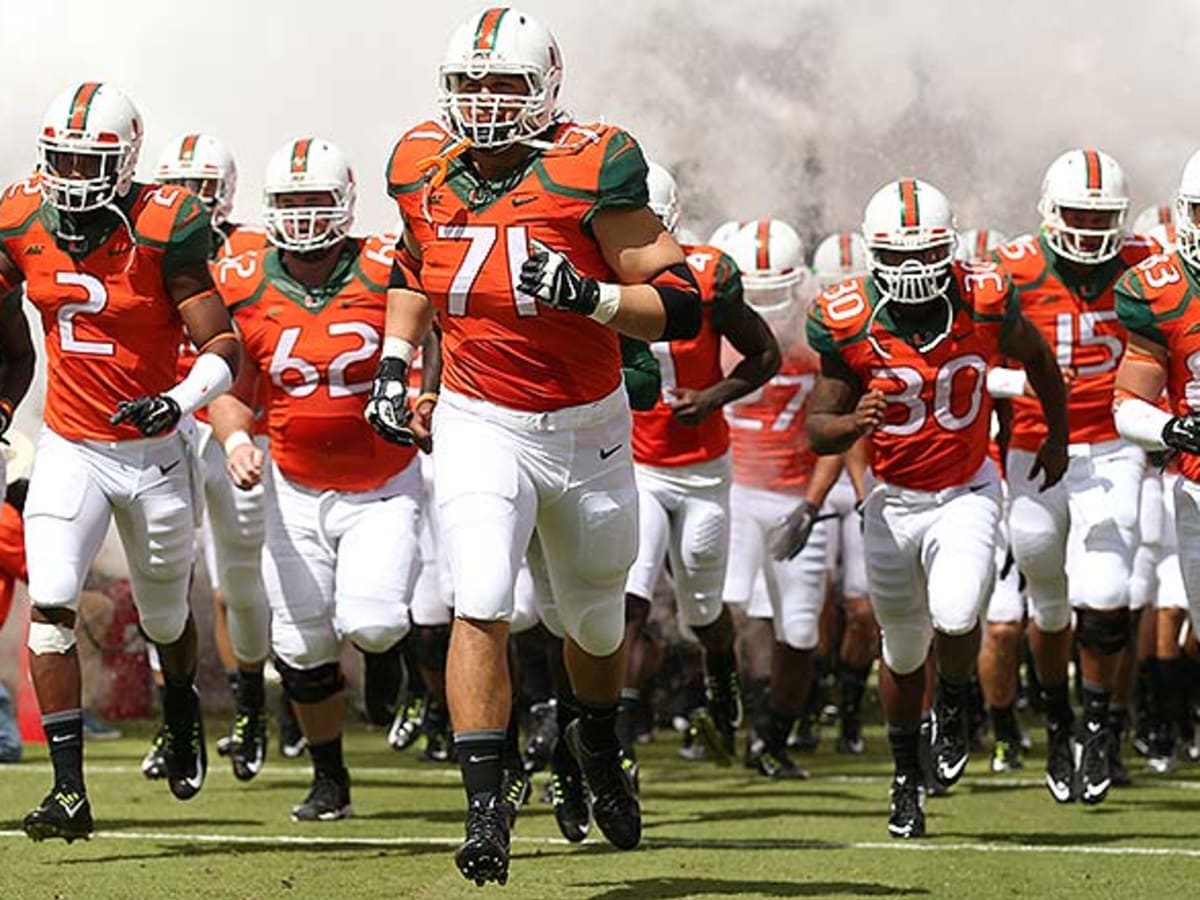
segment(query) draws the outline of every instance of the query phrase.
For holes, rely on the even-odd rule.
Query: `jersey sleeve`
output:
[[[722,253],[717,258],[713,284],[712,309],[712,322],[719,332],[723,322],[730,321],[745,306],[741,274],[734,260],[726,254]]]
[[[212,255],[213,233],[209,216],[198,197],[189,194],[180,204],[164,252],[162,269],[164,278],[189,266],[205,265]]]
[[[620,344],[622,359],[622,370],[631,408],[638,410],[649,410],[655,406],[661,390],[661,374],[659,365],[648,344],[643,341],[621,335]]]
[[[821,355],[839,356],[835,337],[824,319],[822,304],[818,301],[811,304],[806,320],[806,334],[810,348]]]
[[[1136,270],[1128,270],[1118,281],[1114,288],[1115,307],[1120,323],[1129,331],[1162,346],[1166,346],[1167,340],[1160,326],[1152,304],[1144,295],[1144,291]]]
[[[646,162],[640,146],[630,134],[620,129],[613,129],[612,133],[604,144],[596,183],[595,198],[582,220],[583,229],[590,233],[592,221],[597,213],[607,209],[632,209],[646,206],[650,200],[646,183],[648,171]]]

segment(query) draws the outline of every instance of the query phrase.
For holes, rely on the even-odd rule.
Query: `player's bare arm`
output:
[[[744,303],[736,303],[714,315],[714,327],[742,357],[725,378],[702,390],[677,388],[672,408],[673,414],[684,424],[697,425],[713,412],[761,387],[778,372],[781,364],[781,352],[775,336],[760,315]]]
[[[1041,403],[1049,434],[1039,449],[1030,474],[1031,479],[1041,472],[1045,475],[1041,489],[1045,490],[1060,481],[1066,471],[1068,432],[1065,383],[1054,354],[1038,330],[1021,314],[1001,334],[1000,349],[1007,356],[1022,363],[1025,368],[1029,383]]]
[[[257,393],[259,370],[243,350],[237,378],[229,391],[213,399],[208,408],[210,423],[213,427],[214,437],[225,450],[230,478],[239,489],[249,490],[261,481],[265,453],[252,441],[254,421],[253,399]]]
[[[1149,450],[1172,449],[1192,454],[1200,452],[1200,417],[1195,412],[1179,417],[1154,405],[1166,386],[1169,371],[1168,352],[1164,346],[1136,332],[1129,332],[1129,343],[1116,376],[1113,407],[1116,427],[1123,437]]]
[[[882,392],[875,390],[864,392],[856,376],[839,357],[831,354],[821,354],[821,370],[809,402],[807,418],[807,430],[812,449],[820,455],[840,454],[849,449],[856,441],[871,434],[883,421],[886,401]]]
[[[0,300],[0,437],[11,424],[14,412],[24,398],[33,379],[36,354],[32,341],[27,320],[22,309],[20,290],[13,290]]]

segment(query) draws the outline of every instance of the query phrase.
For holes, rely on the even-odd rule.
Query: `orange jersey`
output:
[[[965,484],[981,467],[989,449],[992,404],[986,390],[986,365],[998,354],[1001,330],[1019,314],[1012,284],[999,268],[989,263],[954,264],[951,298],[953,313],[949,334],[925,353],[904,338],[888,304],[870,323],[881,297],[871,276],[849,280],[822,293],[810,309],[807,329],[811,346],[821,353],[838,357],[857,377],[864,392],[880,390],[888,401],[883,423],[870,437],[873,472],[881,481],[917,490],[936,491]]]
[[[439,312],[443,335],[443,384],[448,389],[514,409],[541,412],[597,401],[619,388],[622,360],[615,331],[579,314],[549,309],[518,289],[519,274],[534,238],[567,255],[579,273],[606,281],[616,281],[591,232],[591,218],[603,209],[646,206],[646,165],[636,142],[625,132],[612,126],[559,124],[549,136],[556,146],[535,152],[523,170],[501,185],[478,177],[465,155],[446,155],[456,143],[439,124],[427,121],[406,133],[395,146],[388,169],[389,192],[396,200],[408,231],[421,249],[420,285]],[[435,177],[432,160],[445,166]]]
[[[1155,252],[1152,243],[1140,238],[1129,238],[1116,258],[1100,266],[1089,267],[1083,280],[1059,260],[1043,238],[1027,236],[998,249],[995,258],[1011,276],[1025,317],[1036,326],[1055,353],[1060,367],[1074,373],[1068,392],[1069,442],[1081,444],[1093,444],[1119,439],[1111,411],[1115,375],[1127,341],[1127,331],[1119,322],[1112,288],[1123,271]],[[1013,423],[1010,447],[1035,453],[1048,433],[1038,399],[1023,396],[1013,398]]]
[[[1177,252],[1150,257],[1123,275],[1115,286],[1116,306],[1122,326],[1164,348],[1168,353],[1167,408],[1172,414],[1183,415],[1200,411],[1200,280]],[[1180,472],[1192,481],[1200,481],[1200,457],[1190,454],[1180,454],[1177,459]]]
[[[650,346],[661,371],[661,395],[654,409],[634,412],[632,444],[635,461],[649,466],[674,467],[693,465],[715,459],[726,453],[730,445],[728,425],[723,415],[713,413],[697,426],[684,425],[672,414],[670,405],[677,387],[702,390],[722,380],[724,376],[721,366],[721,335],[713,321],[731,304],[743,304],[740,276],[732,259],[713,246],[684,246],[689,266],[699,286],[702,303],[702,327],[697,337],[688,340],[652,342]]]
[[[815,384],[820,360],[801,342],[787,349],[778,373],[766,384],[725,408],[732,444],[734,481],[741,486],[787,494],[802,495],[807,488],[817,457],[809,448],[805,427],[808,398]]]
[[[11,503],[0,503],[0,628],[5,624],[11,609],[17,581],[28,582],[29,577],[27,568],[23,519],[21,515]]]
[[[311,292],[290,277],[284,269],[277,250],[251,251],[220,266],[217,284],[241,331],[248,359],[259,371],[260,379],[267,382],[266,419],[273,460],[287,479],[313,490],[364,491],[379,487],[406,467],[416,451],[391,445],[377,436],[362,414],[378,362],[386,311],[386,290],[392,267],[392,257],[367,241],[350,239],[326,286]]]
[[[133,425],[111,426],[108,421],[120,401],[164,392],[175,384],[178,349],[183,337],[182,320],[164,286],[165,274],[208,258],[211,239],[209,220],[197,197],[179,186],[136,185],[119,201],[134,234],[111,213],[100,224],[111,223],[111,231],[88,237],[88,245],[73,255],[61,247],[55,232],[59,212],[43,202],[35,179],[11,185],[0,198],[0,246],[24,277],[27,297],[41,314],[46,346],[48,379],[44,413],[46,425],[65,439],[117,441],[142,438]],[[0,280],[0,296],[18,286]]]

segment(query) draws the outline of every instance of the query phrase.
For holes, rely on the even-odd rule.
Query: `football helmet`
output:
[[[184,134],[173,139],[165,148],[159,157],[155,180],[161,183],[182,185],[197,194],[209,213],[214,227],[228,220],[232,208],[237,179],[236,166],[232,155],[222,142],[207,134]]]
[[[1049,166],[1044,177],[1038,210],[1042,218],[1042,230],[1049,244],[1057,254],[1069,260],[1086,265],[1097,265],[1112,259],[1120,252],[1125,236],[1125,221],[1130,202],[1124,173],[1117,162],[1102,151],[1090,149],[1075,149],[1062,154]],[[1063,216],[1065,210],[1109,213],[1109,224],[1105,227],[1080,227],[1068,225]]]
[[[728,220],[717,227],[712,233],[707,242],[709,244],[723,249],[733,235],[746,223],[736,220]]]
[[[796,303],[810,298],[811,273],[805,264],[804,244],[798,233],[787,223],[779,219],[763,218],[739,226],[723,235],[714,234],[713,244],[733,258],[741,273],[744,296],[748,305],[765,318],[780,318],[794,311]]]
[[[647,185],[649,196],[648,206],[662,222],[665,229],[671,234],[675,235],[680,217],[680,208],[676,180],[666,168],[652,161],[647,161]]]
[[[469,140],[475,148],[495,150],[529,141],[547,129],[556,120],[558,95],[562,78],[561,55],[553,35],[534,18],[519,10],[505,7],[494,7],[476,14],[454,31],[439,71],[439,105],[445,126],[456,137]],[[523,93],[494,93],[488,90],[475,90],[471,84],[491,75],[515,76],[524,80],[526,89]]]
[[[957,239],[953,214],[947,197],[931,184],[911,177],[887,184],[873,195],[865,210],[862,231],[867,250],[868,266],[884,298],[889,302],[912,305],[921,304],[945,296],[950,283]]]
[[[839,232],[828,235],[818,244],[814,253],[812,268],[823,290],[845,280],[866,274],[867,270],[866,246],[861,235],[853,232]]]
[[[319,138],[302,138],[289,142],[275,152],[268,164],[264,184],[264,225],[269,241],[276,247],[295,252],[310,252],[334,245],[347,236],[353,223],[356,192],[354,175],[346,156],[334,144]],[[285,199],[288,194],[327,193],[329,198],[328,204],[293,206]]]
[[[1184,167],[1175,204],[1175,220],[1177,247],[1178,251],[1188,264],[1200,270],[1200,226],[1197,222],[1197,218],[1200,214],[1200,151],[1196,151],[1188,160]]]
[[[1148,234],[1158,227],[1174,225],[1172,204],[1162,204],[1149,206],[1140,211],[1134,219],[1132,231],[1137,234]]]
[[[111,206],[115,199],[128,193],[133,182],[144,130],[140,116],[130,100],[110,84],[87,82],[67,90],[54,99],[45,115],[38,141],[38,163],[39,185],[44,198],[50,205],[63,212],[85,212]]]
[[[958,239],[956,254],[957,259],[964,262],[990,261],[991,253],[995,250],[1009,241],[1008,237],[997,230],[985,229],[970,229],[960,232]]]

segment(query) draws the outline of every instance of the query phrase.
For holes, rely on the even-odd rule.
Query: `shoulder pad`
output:
[[[197,196],[182,186],[172,185],[145,184],[135,186],[139,192],[133,207],[132,223],[139,238],[152,244],[165,245],[176,239],[180,234],[191,231],[193,226],[203,219],[204,227],[209,227],[207,214]]]
[[[645,179],[645,163],[636,140],[627,132],[617,126],[599,123],[579,123],[570,122],[560,125],[555,135],[554,146],[544,152],[544,164],[553,169],[555,182],[563,186],[593,193],[604,192],[607,182],[612,182],[614,186],[641,172],[641,179]]]
[[[1176,251],[1170,254],[1160,253],[1148,256],[1124,272],[1115,284],[1115,291],[1133,300],[1140,300],[1151,304],[1160,299],[1177,297],[1181,290],[1186,290],[1187,281],[1183,271],[1184,264]]]
[[[452,137],[438,122],[428,120],[407,131],[396,143],[389,160],[386,177],[389,195],[395,197],[419,188],[424,182],[427,169],[422,166],[425,161],[436,156],[454,141]]]
[[[254,250],[266,249],[268,242],[265,230],[255,226],[237,225],[230,234],[226,236],[222,247],[218,249],[218,257],[234,256]]]
[[[871,308],[867,298],[867,276],[858,276],[844,281],[825,290],[814,300],[809,309],[806,326],[809,344],[815,350],[821,353],[830,353],[863,332],[871,315]]]
[[[1127,266],[1133,266],[1152,256],[1162,253],[1162,248],[1155,239],[1149,236],[1140,234],[1131,234],[1126,237],[1120,252],[1121,261]]]
[[[0,196],[0,233],[22,228],[39,209],[42,199],[36,176],[31,177],[8,185]]]
[[[717,247],[710,245],[681,245],[689,267],[695,276],[701,291],[701,300],[706,303],[713,302],[741,288],[740,273],[733,259]]]
[[[376,285],[386,288],[390,278],[392,269],[396,261],[395,248],[398,236],[394,234],[383,233],[371,235],[362,239],[358,262],[360,271],[366,280]]]
[[[1013,287],[1012,280],[1004,268],[994,262],[975,262],[965,263],[956,261],[952,267],[960,295],[964,302],[980,315],[987,316],[1002,316],[1012,295]]]
[[[213,282],[227,307],[232,308],[252,298],[261,290],[265,277],[263,265],[267,250],[252,250],[241,254],[223,257],[212,263]]]
[[[993,261],[1001,265],[1016,283],[1036,280],[1046,268],[1046,261],[1041,249],[1037,236],[1032,234],[1025,234],[996,249],[993,254]]]

